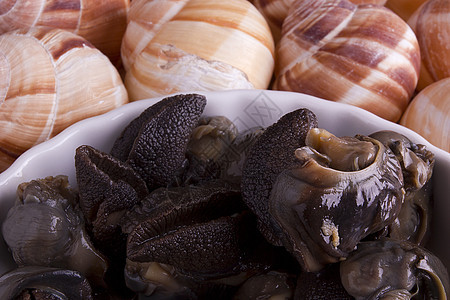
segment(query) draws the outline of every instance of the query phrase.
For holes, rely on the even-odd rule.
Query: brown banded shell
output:
[[[289,10],[295,0],[255,0],[251,1],[263,15],[266,19],[272,31],[274,38],[275,42],[278,42],[281,36],[281,30],[284,19],[287,17]],[[386,2],[386,0],[349,0],[355,4],[373,4],[384,5]]]
[[[274,89],[300,92],[335,101],[354,105],[365,109],[391,121],[398,121],[402,113],[406,109],[417,83],[420,64],[420,53],[416,36],[407,23],[387,8],[377,5],[356,5],[346,0],[321,0],[312,2],[306,1],[295,1],[283,24],[281,40],[277,46],[277,62],[275,73]]]
[[[106,1],[90,0],[68,0],[64,1],[56,0],[35,0],[31,1],[23,0],[7,0],[0,3],[0,34],[17,29],[25,29],[37,26],[47,26],[67,30],[83,37],[89,41],[97,48],[110,58],[113,63],[118,63],[120,58],[120,48],[122,37],[125,31],[126,27],[127,14],[130,0],[110,0]]]
[[[430,84],[439,80],[450,76],[450,53],[449,49],[450,39],[450,3],[446,0],[429,0],[420,6],[409,19],[408,23],[414,31],[418,40],[421,53],[421,63],[420,74],[417,89],[421,90]]]
[[[407,22],[411,16],[423,3],[427,1],[428,0],[387,0],[385,6],[390,9],[397,14],[403,19]]]
[[[267,22],[255,7],[246,0],[232,0],[228,1],[212,0],[203,1],[195,0],[151,0],[134,0],[130,7],[127,29],[124,36],[121,53],[126,73],[125,82],[131,100],[135,100],[178,92],[235,89],[267,88],[272,77],[274,65],[274,43]]]
[[[85,39],[77,35],[61,29],[53,29],[49,27],[35,27],[29,30],[18,30],[4,34],[0,38],[0,71],[2,75],[0,81],[0,170],[4,170],[22,153],[33,146],[51,138],[70,125],[80,120],[107,112],[128,102],[127,93],[117,70],[106,56]]]

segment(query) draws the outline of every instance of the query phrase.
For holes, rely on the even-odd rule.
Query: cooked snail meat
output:
[[[231,149],[232,145],[238,134],[238,130],[235,124],[230,120],[223,116],[211,116],[213,117],[201,116],[199,123],[193,130],[189,139],[186,156],[188,160],[188,166],[183,175],[183,180],[184,184],[191,182],[195,182],[203,180],[208,180],[221,177],[222,170],[226,161],[228,153]]]
[[[269,246],[257,231],[253,215],[248,213],[246,207],[241,200],[240,190],[222,181],[212,180],[196,186],[160,188],[151,193],[143,202],[127,214],[123,228],[124,232],[128,233],[126,277],[130,288],[141,293],[159,293],[175,295],[182,293],[196,293],[202,286],[221,282],[233,281],[242,282],[255,269],[267,268],[272,263],[253,258],[253,251],[265,251]],[[277,258],[269,256],[269,259]]]
[[[78,272],[71,270],[45,267],[31,266],[26,266],[15,269],[6,273],[0,277],[0,299],[33,299],[78,300],[88,300],[93,299],[93,292],[90,284],[86,278]]]
[[[80,207],[83,213],[94,242],[103,252],[109,255],[118,255],[125,250],[125,243],[126,237],[121,233],[120,222],[121,216],[129,209],[142,200],[148,193],[146,184],[142,178],[128,165],[108,154],[86,145],[82,145],[76,149],[75,162],[76,177],[78,185]]]
[[[185,153],[190,135],[193,129],[198,123],[200,117],[206,104],[206,97],[198,94],[188,94],[184,95],[177,95],[165,98],[158,103],[150,107],[128,125],[114,144],[111,150],[111,154],[122,159],[126,158],[126,162],[131,165],[146,182],[150,190],[171,184],[182,167],[186,159]]]
[[[232,298],[234,300],[246,300],[269,299],[292,299],[295,287],[295,276],[286,272],[276,271],[269,271],[269,272],[256,275],[248,279],[241,285],[236,293]]]
[[[317,119],[313,112],[306,109],[299,109],[287,114],[282,117],[274,124],[265,129],[263,134],[254,142],[253,146],[249,149],[247,158],[244,164],[242,176],[242,191],[243,199],[249,207],[258,217],[259,228],[265,237],[272,243],[276,245],[281,245],[280,238],[280,228],[275,225],[268,212],[268,200],[272,190],[273,184],[280,173],[289,166],[297,162],[293,154],[298,147],[304,146],[307,133],[310,128],[317,127]]]
[[[294,299],[328,299],[351,300],[355,300],[347,292],[341,282],[339,270],[339,263],[331,264],[319,271],[315,272],[301,272],[298,276],[296,284]]]
[[[18,187],[18,197],[14,206],[9,210],[2,227],[3,236],[14,257],[15,262],[20,266],[32,265],[73,269],[99,284],[103,284],[103,277],[107,267],[107,263],[104,256],[94,248],[85,229],[82,214],[77,205],[73,202],[76,198],[68,185],[68,180],[66,176],[57,176],[23,183]]]
[[[435,160],[434,155],[424,145],[416,144],[411,141],[406,137],[398,133],[391,131],[382,131],[371,134],[370,136],[381,141],[386,146],[390,148],[396,156],[401,165],[404,181],[404,186],[406,193],[404,203],[398,216],[386,229],[385,235],[398,240],[407,240],[422,245],[426,244],[429,234],[433,203],[432,194],[432,177]]]
[[[387,299],[391,297],[397,299],[409,299],[413,297],[419,299],[446,299],[446,294],[450,291],[449,278],[448,272],[442,262],[434,255],[424,248],[410,242],[387,239],[382,240],[361,242],[356,250],[344,261],[340,265],[340,272],[341,280],[348,293],[357,299]]]
[[[404,196],[403,181],[400,165],[392,152],[377,140],[364,136],[360,136],[339,138],[322,129],[314,128],[307,133],[306,146],[296,149],[295,154],[297,162],[282,172],[276,179],[268,202],[270,215],[283,230],[284,244],[293,254],[307,271],[317,271],[327,264],[336,262],[346,257],[364,237],[383,228],[394,220],[400,211]]]

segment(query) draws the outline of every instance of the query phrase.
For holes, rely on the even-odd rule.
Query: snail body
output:
[[[266,20],[252,4],[244,0],[234,0],[225,2],[216,0],[200,1],[196,0],[158,1],[135,0],[130,8],[127,30],[124,36],[121,53],[125,71],[125,83],[131,100],[135,100],[189,90],[211,90],[267,88],[272,77],[274,65],[274,43]]]
[[[417,84],[420,64],[420,54],[417,39],[408,24],[387,8],[377,5],[357,5],[345,0],[320,0],[313,3],[306,1],[296,1],[283,24],[282,37],[276,49],[277,59],[273,89],[301,92],[325,99],[354,105],[365,109],[390,121],[398,121],[410,100]]]
[[[128,97],[123,83],[117,70],[108,58],[85,39],[62,29],[53,29],[49,27],[34,27],[29,30],[16,30],[0,36],[0,152],[0,169],[4,170],[22,153],[33,146],[54,136],[70,125],[82,119],[104,113],[128,102]]]

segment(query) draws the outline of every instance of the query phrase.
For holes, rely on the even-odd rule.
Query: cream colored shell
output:
[[[414,31],[418,40],[421,53],[421,59],[422,61],[419,80],[417,88],[419,90],[436,81],[450,76],[450,0],[428,0],[417,9],[407,22]]]
[[[413,130],[421,135],[434,145],[450,152],[450,78],[445,78],[429,85],[416,95],[406,110],[399,123]]]
[[[388,120],[397,122],[408,105],[417,83],[420,63],[420,55],[417,40],[414,33],[404,20],[385,7],[377,5],[356,5],[344,0],[319,0],[312,2],[305,0],[296,2],[283,24],[282,37],[277,47],[277,62],[273,89],[300,92],[326,99],[358,106]]]
[[[16,29],[29,28],[35,26],[47,26],[64,29],[81,36],[85,38],[109,57],[115,63],[120,60],[120,48],[122,37],[126,28],[126,21],[130,0],[30,0],[2,0],[0,3],[0,34]]]
[[[128,24],[122,44],[122,61],[126,72],[125,83],[131,100],[135,100],[187,90],[221,90],[232,89],[267,88],[272,77],[274,65],[274,42],[268,25],[261,13],[247,0],[149,0],[133,0],[130,8]]]
[[[109,59],[85,39],[67,31],[45,27],[34,27],[29,30],[18,30],[7,33],[0,36],[0,171],[4,170],[22,153],[31,147],[54,136],[70,125],[82,119],[101,114],[129,102],[125,88],[116,68],[112,64]]]

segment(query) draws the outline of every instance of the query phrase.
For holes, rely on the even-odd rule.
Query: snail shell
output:
[[[450,78],[445,78],[429,85],[414,97],[400,120],[400,124],[413,130],[421,135],[434,145],[450,152]]]
[[[411,16],[423,3],[427,1],[428,0],[387,0],[385,6],[390,9],[398,15],[404,20],[407,21]]]
[[[300,92],[326,99],[358,106],[389,120],[397,122],[408,104],[417,84],[420,62],[420,54],[417,39],[408,24],[386,7],[375,5],[355,5],[346,0],[320,0],[313,3],[306,1],[296,1],[283,25],[282,37],[277,47],[277,63],[275,74],[274,89]]]
[[[450,53],[449,49],[450,39],[450,2],[446,0],[429,0],[417,9],[407,22],[414,31],[418,40],[421,53],[421,63],[420,74],[417,89],[420,90],[433,82],[450,76]]]
[[[0,35],[0,171],[4,170],[22,153],[33,146],[54,136],[70,125],[82,119],[104,113],[128,102],[128,98],[125,88],[118,72],[109,59],[85,39],[62,29],[53,29],[49,27],[34,27],[29,30],[18,30]]]
[[[294,1],[295,0],[255,0],[251,1],[263,15],[266,19],[272,31],[275,41],[279,40],[281,36],[281,30],[282,24],[284,20],[287,16],[288,12]],[[386,2],[386,0],[349,0],[355,4],[373,4],[384,5]]]
[[[115,64],[120,58],[120,48],[122,37],[126,28],[126,19],[130,1],[128,0],[110,0],[106,1],[90,0],[69,0],[63,1],[59,0],[8,0],[0,2],[0,34],[17,29],[23,28],[23,29],[35,26],[46,26],[64,29],[81,36],[85,38],[110,58]]]
[[[131,3],[127,29],[124,36],[121,53],[126,74],[125,83],[131,100],[135,100],[189,90],[217,90],[232,89],[267,88],[272,77],[274,65],[274,42],[267,22],[258,10],[250,3],[244,0],[218,1],[181,0],[161,1],[136,0]]]

